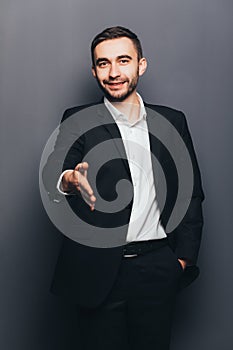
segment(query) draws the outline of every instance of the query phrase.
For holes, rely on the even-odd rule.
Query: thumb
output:
[[[89,166],[90,165],[86,162],[84,162],[77,164],[77,166],[75,168],[75,170],[80,172],[80,173],[86,177],[87,177],[87,170]]]

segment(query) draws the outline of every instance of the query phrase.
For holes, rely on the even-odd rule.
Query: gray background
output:
[[[0,348],[6,350],[79,349],[79,336],[77,330],[75,310],[71,304],[53,296],[48,292],[60,243],[60,235],[49,221],[41,203],[38,185],[38,171],[41,154],[47,139],[59,121],[64,110],[68,107],[98,100],[101,95],[91,75],[90,66],[89,44],[94,35],[105,27],[119,24],[127,26],[138,33],[149,61],[148,71],[140,83],[139,90],[147,102],[168,105],[186,112],[202,174],[206,199],[204,205],[205,225],[199,259],[201,270],[200,278],[191,286],[180,294],[177,306],[171,350],[229,350],[233,347],[232,322],[232,295],[233,291],[232,270],[232,186],[230,179],[232,175],[231,139],[232,129],[232,24],[233,0],[135,0],[101,1],[59,0],[1,0],[0,76],[1,134],[1,179],[0,292]]]

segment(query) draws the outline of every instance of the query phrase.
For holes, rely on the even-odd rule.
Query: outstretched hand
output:
[[[93,212],[94,209],[96,198],[90,185],[87,178],[87,171],[89,166],[87,162],[85,162],[77,164],[74,170],[67,171],[64,175],[62,179],[62,182],[63,190],[67,192],[75,193],[80,192],[82,196],[85,201],[90,207]]]

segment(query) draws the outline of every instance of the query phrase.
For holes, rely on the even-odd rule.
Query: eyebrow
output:
[[[97,65],[102,62],[107,62],[105,61],[109,62],[109,59],[104,57],[100,57],[102,58],[98,58],[96,61],[96,65]],[[121,59],[126,58],[130,60],[132,60],[132,57],[128,55],[119,55],[121,56],[117,56],[117,60]]]

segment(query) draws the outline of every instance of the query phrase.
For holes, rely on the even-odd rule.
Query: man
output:
[[[172,314],[177,290],[191,282],[199,274],[196,265],[203,223],[201,203],[204,198],[199,171],[191,139],[183,113],[167,107],[145,104],[136,90],[139,77],[143,75],[147,67],[147,61],[143,56],[140,42],[135,34],[128,29],[119,26],[106,29],[95,37],[91,45],[92,59],[92,72],[104,94],[103,103],[69,109],[65,112],[54,151],[50,156],[43,172],[44,183],[52,200],[58,193],[68,201],[71,208],[83,222],[79,230],[84,240],[64,238],[63,246],[59,256],[52,287],[54,293],[67,296],[77,304],[81,332],[83,339],[83,349],[112,350],[148,349],[169,350]],[[179,196],[179,188],[183,185],[179,181],[179,166],[175,165],[170,152],[175,152],[175,137],[182,138],[192,165],[192,174],[191,179],[192,189],[187,207],[181,220],[168,232],[168,222],[178,201],[183,204],[185,196]],[[93,190],[94,180],[90,177],[98,166],[98,161],[109,148],[112,155],[118,154],[103,165],[96,174],[96,189],[109,205],[117,198],[116,186],[119,180],[126,179],[133,187],[131,199],[115,213],[105,213],[97,208],[101,197]],[[98,125],[87,131],[80,134],[70,148],[64,160],[62,174],[54,174],[53,169],[64,146],[64,139],[75,133],[77,129],[84,130],[83,124],[97,120]],[[99,143],[106,145],[104,151],[88,158],[90,151]],[[162,168],[166,179],[166,188],[162,185],[160,168],[150,153],[155,156]],[[113,241],[113,228],[119,228],[116,236],[119,241]],[[62,126],[73,118],[74,122],[73,127]],[[129,193],[126,186],[121,195],[127,197]],[[102,243],[94,245],[90,237]],[[166,195],[163,205],[160,195]],[[183,160],[185,153],[181,155],[177,157]],[[166,145],[162,144],[161,140],[166,140]],[[110,239],[107,244],[103,238]],[[83,110],[88,112],[82,117]]]

